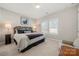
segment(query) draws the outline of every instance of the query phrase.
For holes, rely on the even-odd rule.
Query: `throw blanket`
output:
[[[26,47],[27,47],[29,43],[29,39],[26,35],[22,34],[15,34],[14,36],[14,40],[15,39],[17,43],[17,47],[19,51],[20,51]]]

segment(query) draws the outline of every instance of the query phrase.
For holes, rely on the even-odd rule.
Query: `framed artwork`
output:
[[[28,18],[25,17],[21,17],[20,19],[20,23],[21,25],[28,24]]]

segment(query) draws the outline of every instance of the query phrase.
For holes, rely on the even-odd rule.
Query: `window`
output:
[[[50,19],[49,22],[49,33],[53,34],[51,33],[55,34],[58,34],[58,19],[56,18],[52,19]]]
[[[46,21],[42,21],[41,24],[41,32],[46,33],[48,33],[48,21],[44,20]]]
[[[45,20],[41,22],[41,32],[46,33],[54,34],[58,34],[58,18],[53,18],[49,20]]]

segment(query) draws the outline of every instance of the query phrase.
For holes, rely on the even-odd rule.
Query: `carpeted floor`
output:
[[[61,46],[61,41],[54,39],[46,39],[46,41],[45,42],[38,45],[23,53],[18,52],[17,47],[13,42],[13,44],[5,45],[0,47],[0,56],[58,56],[59,54],[59,50]]]

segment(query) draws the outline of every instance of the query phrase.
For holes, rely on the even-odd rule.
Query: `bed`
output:
[[[14,42],[16,43],[18,51],[20,52],[24,52],[39,44],[45,41],[45,36],[41,33],[36,32],[32,30],[32,27],[26,27],[28,26],[24,27],[22,26],[16,26],[18,27],[14,27]]]

